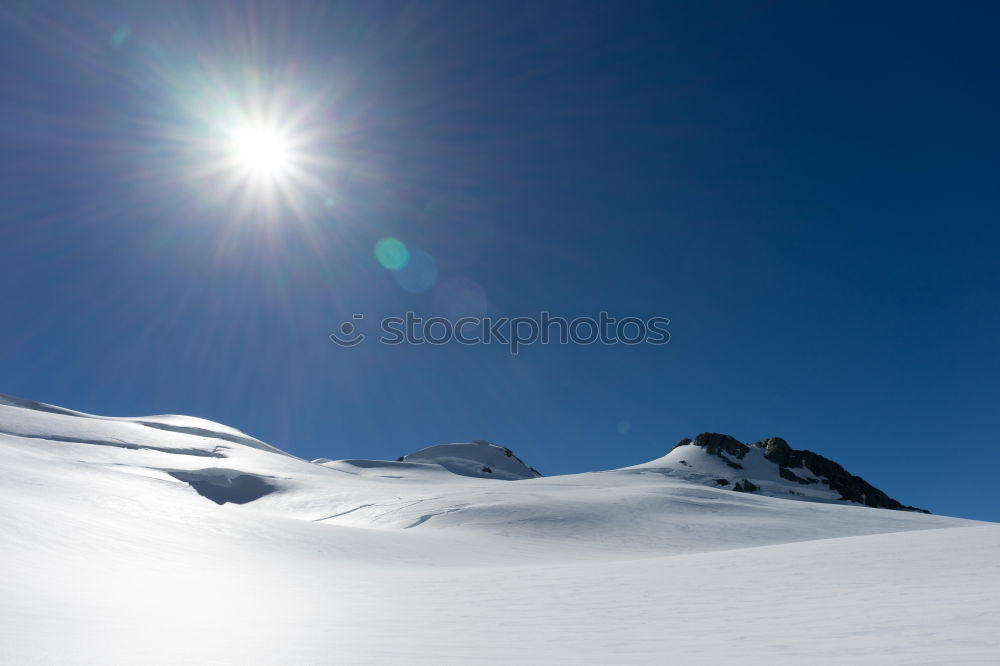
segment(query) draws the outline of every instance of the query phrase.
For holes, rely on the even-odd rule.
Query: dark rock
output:
[[[750,449],[748,445],[742,443],[730,436],[717,433],[700,433],[692,443],[698,446],[705,448],[706,452],[713,455],[717,455],[721,452],[735,457],[742,460]]]
[[[759,489],[757,486],[748,480],[744,479],[742,482],[738,482],[734,485],[733,490],[740,492],[752,493]]]
[[[765,458],[783,466],[807,469],[820,478],[832,489],[840,493],[842,499],[876,508],[884,508],[896,510],[908,510],[931,513],[925,510],[904,505],[873,486],[860,477],[849,473],[839,464],[825,457],[808,450],[794,450],[781,438],[769,438],[753,445],[765,449]]]
[[[723,462],[734,469],[740,470],[744,468],[742,465],[731,460],[725,455],[720,453],[718,456]]]
[[[671,450],[675,449],[679,447],[687,445],[692,443],[692,440],[688,438],[684,438],[678,442]]]
[[[789,459],[793,450],[783,438],[773,437],[761,441],[754,444],[755,447],[764,448],[764,454],[767,459],[780,465],[795,467],[796,465],[790,464]]]
[[[716,484],[720,486],[725,486],[729,485],[729,481],[728,480],[723,478],[720,478],[715,480]]]
[[[798,476],[786,467],[782,466],[779,466],[779,475],[787,480],[794,481],[801,484],[806,485],[813,483],[818,483],[817,479],[811,477],[807,479]]]

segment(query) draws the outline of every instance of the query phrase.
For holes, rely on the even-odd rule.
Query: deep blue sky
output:
[[[681,437],[717,430],[751,442],[774,434],[834,459],[902,501],[946,514],[1000,520],[995,481],[1000,462],[999,268],[997,16],[994,3],[538,3],[235,4],[19,2],[0,13],[0,299],[0,391],[104,415],[186,413],[227,423],[305,458],[391,458],[431,444],[485,437],[508,447],[546,474],[614,468],[661,456]],[[288,95],[288,107],[310,109],[306,123],[322,191],[304,187],[272,217],[220,197],[197,175],[199,129],[187,113],[223,86],[239,92],[252,71],[261,97]],[[346,317],[441,311],[441,284],[479,284],[493,314],[668,316],[672,338],[668,346],[534,346],[513,359],[502,346],[336,347],[326,338]],[[406,293],[372,255],[376,240],[391,235],[435,257],[440,283],[429,293]]]

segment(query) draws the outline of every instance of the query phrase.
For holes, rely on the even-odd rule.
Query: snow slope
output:
[[[249,664],[708,663],[724,659],[745,663],[990,664],[1000,651],[1000,525],[915,513],[825,503],[797,502],[700,485],[659,466],[510,481],[465,475],[446,459],[471,460],[498,452],[475,443],[426,449],[399,462],[358,460],[315,463],[297,459],[231,428],[185,416],[109,419],[5,397],[0,408],[0,663],[76,664],[145,663]],[[504,465],[515,462],[498,447]]]

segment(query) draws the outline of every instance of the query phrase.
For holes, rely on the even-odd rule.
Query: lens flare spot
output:
[[[129,39],[131,32],[129,26],[124,25],[117,28],[112,34],[111,41],[112,46],[116,48],[120,48],[125,45]]]
[[[384,268],[395,271],[401,270],[407,265],[410,256],[406,245],[401,241],[393,237],[386,237],[381,239],[376,243],[374,253],[377,260]]]
[[[431,255],[421,249],[414,249],[411,253],[408,261],[405,267],[393,273],[393,277],[402,289],[411,293],[422,293],[428,291],[435,283],[438,275],[437,264]]]

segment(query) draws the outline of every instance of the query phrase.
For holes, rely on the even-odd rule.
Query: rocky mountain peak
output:
[[[915,507],[904,505],[858,476],[851,474],[839,464],[812,451],[794,449],[783,438],[771,437],[748,445],[727,434],[705,432],[698,435],[693,439],[682,439],[663,460],[677,463],[690,475],[701,472],[715,485],[745,492],[763,491],[767,494],[807,499],[845,501],[877,508],[929,512]],[[701,459],[686,453],[696,446],[706,455]]]

